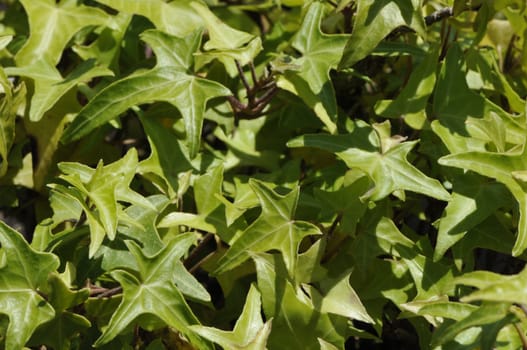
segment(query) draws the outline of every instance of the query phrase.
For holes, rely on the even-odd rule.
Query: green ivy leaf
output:
[[[71,349],[72,343],[71,338],[77,335],[91,326],[89,320],[78,314],[67,310],[82,303],[89,298],[89,289],[81,289],[73,292],[57,273],[52,273],[49,277],[48,281],[49,285],[48,300],[55,310],[55,317],[50,321],[38,328],[33,337],[35,345],[45,344],[55,349],[66,350]]]
[[[313,306],[312,301],[308,299],[302,291],[294,287],[292,283],[288,280],[288,276],[280,256],[276,254],[272,255],[260,253],[252,255],[257,271],[258,287],[262,295],[263,309],[267,318],[273,318],[273,326],[268,341],[269,349],[280,348],[284,345],[284,340],[287,340],[288,347],[298,349],[319,349],[317,338],[321,338],[340,348],[344,348],[344,339],[342,335],[343,327],[347,321],[345,318],[332,318],[328,314],[322,313]]]
[[[148,200],[129,188],[131,182],[136,172],[138,162],[136,150],[133,148],[120,160],[106,166],[100,161],[96,169],[73,163],[60,163],[59,168],[65,173],[59,177],[74,186],[70,188],[54,186],[56,190],[62,190],[64,194],[76,200],[82,207],[87,216],[90,227],[90,257],[94,255],[106,236],[112,241],[116,236],[118,219],[123,216],[119,201],[135,204],[154,210],[156,209]],[[96,210],[96,215],[87,204],[85,198],[92,202]]]
[[[472,174],[464,174],[461,176],[457,176],[453,182],[454,184],[451,200],[446,207],[443,215],[439,221],[438,226],[437,242],[434,253],[434,260],[438,261],[450,247],[463,238],[468,231],[491,215],[499,208],[505,205],[508,201],[508,195],[507,190],[502,184],[498,183],[483,181],[479,176]]]
[[[366,126],[360,126],[350,135],[331,135],[315,134],[302,136],[288,142],[288,147],[315,147],[334,153],[345,162],[348,167],[360,169],[369,175],[375,184],[374,188],[366,194],[368,199],[375,201],[382,199],[397,190],[406,190],[427,195],[431,197],[446,201],[450,200],[450,195],[437,180],[428,177],[407,161],[407,156],[411,149],[416,145],[417,141],[401,142],[385,151],[380,148],[381,142]],[[377,142],[373,143],[369,140],[377,138]]]
[[[524,180],[521,174],[527,167],[527,146],[521,152],[511,153],[475,152],[467,152],[445,156],[439,159],[440,165],[450,166],[473,171],[487,177],[495,179],[506,186],[517,201],[519,206],[519,214],[518,235],[512,251],[513,256],[519,256],[527,247],[527,190],[524,186]]]
[[[34,122],[41,120],[45,112],[49,111],[66,93],[79,84],[87,82],[96,77],[114,75],[111,71],[105,68],[95,65],[95,60],[86,61],[80,64],[64,79],[57,69],[46,61],[42,60],[22,67],[13,67],[5,69],[8,75],[23,76],[34,80],[34,92],[31,98],[29,113],[29,119]]]
[[[264,252],[275,248],[282,252],[287,267],[291,274],[295,270],[299,244],[302,239],[309,235],[321,235],[320,230],[309,222],[292,220],[294,215],[298,201],[299,191],[298,186],[286,195],[280,195],[259,180],[251,179],[250,184],[252,189],[256,194],[262,208],[262,213],[233,243],[227,252],[220,260],[214,274],[221,274],[239,265],[249,258],[251,253]]]
[[[341,60],[339,64],[339,69],[353,66],[357,62],[365,57],[390,33],[395,29],[401,26],[407,26],[415,30],[420,36],[425,37],[426,33],[425,25],[423,17],[421,13],[422,9],[422,0],[359,0],[357,3],[357,12],[354,22],[352,35],[347,43]]]
[[[22,235],[0,221],[0,252],[3,256],[0,271],[0,313],[9,316],[9,325],[7,329],[5,345],[7,349],[22,349],[25,344],[38,326],[52,319],[55,315],[55,310],[39,293],[46,282],[49,273],[54,272],[59,266],[59,260],[55,255],[48,253],[41,253],[34,250],[27,243]]]
[[[173,1],[169,3],[161,0],[97,0],[97,2],[104,4],[122,13],[133,15],[139,15],[147,18],[160,30],[179,37],[184,37],[195,31],[203,26],[203,21],[190,4],[194,1],[185,0]]]
[[[51,0],[20,0],[27,13],[30,29],[30,34],[29,38],[25,44],[16,55],[16,61],[18,66],[27,66],[39,61],[44,61],[50,66],[54,66],[58,63],[67,44],[80,29],[90,26],[111,26],[112,22],[112,18],[102,10],[92,7],[82,5],[78,5],[74,2],[67,0],[62,0],[58,2]]]
[[[201,336],[214,342],[226,349],[240,350],[244,349],[259,350],[265,350],[267,339],[271,330],[272,319],[264,323],[261,314],[261,305],[260,294],[254,285],[251,285],[243,310],[234,327],[233,331],[224,331],[213,327],[195,326],[188,327]]]
[[[200,32],[195,32],[184,38],[178,38],[157,31],[148,33],[143,37],[152,47],[158,58],[158,67],[144,73],[138,73],[118,81],[105,88],[88,103],[65,131],[61,141],[66,143],[76,140],[87,134],[99,126],[115,118],[121,113],[136,105],[158,101],[168,102],[175,106],[181,113],[184,119],[190,156],[195,158],[199,149],[205,107],[208,100],[215,97],[230,95],[231,91],[219,83],[189,74],[185,71],[191,69],[193,56],[199,46],[201,38]]]
[[[189,328],[190,325],[199,325],[199,321],[192,312],[173,280],[176,266],[180,259],[195,241],[195,234],[182,234],[169,242],[165,249],[153,256],[146,256],[137,245],[131,241],[126,241],[127,246],[134,257],[139,267],[138,275],[122,270],[115,270],[111,274],[121,285],[123,289],[123,296],[122,300],[100,338],[95,342],[95,346],[103,345],[119,335],[126,327],[134,322],[140,315],[155,315],[167,325],[174,328],[185,335],[195,345],[202,349],[213,349],[213,345],[195,335]]]
[[[277,85],[281,88],[299,96],[315,113],[332,134],[336,131],[337,107],[335,93],[329,74],[330,70],[335,68],[339,60],[348,35],[328,35],[321,32],[320,26],[324,13],[324,5],[320,2],[313,2],[309,7],[300,28],[292,40],[292,46],[302,54],[300,58],[292,60],[291,64],[298,68],[294,70],[287,70],[278,78]]]

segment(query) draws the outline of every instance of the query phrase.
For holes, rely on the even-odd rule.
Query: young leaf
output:
[[[55,255],[48,253],[41,253],[34,250],[27,243],[22,235],[9,227],[4,222],[0,221],[0,251],[3,256],[0,272],[0,313],[9,316],[9,324],[7,328],[5,344],[6,349],[22,349],[25,344],[38,326],[52,319],[55,315],[55,310],[39,293],[46,282],[49,273],[54,272],[59,266],[59,260]]]
[[[224,331],[213,327],[197,326],[190,326],[189,328],[201,336],[214,342],[226,349],[240,350],[244,349],[249,350],[265,350],[267,339],[271,330],[272,319],[264,323],[261,314],[261,305],[260,294],[254,285],[251,285],[243,310],[234,327],[233,331]]]
[[[415,146],[416,141],[398,143],[385,152],[376,149],[380,142],[375,145],[369,140],[368,131],[358,130],[356,138],[352,135],[325,135],[321,134],[305,135],[288,142],[288,147],[314,147],[333,152],[345,162],[348,167],[360,169],[369,175],[375,184],[375,188],[366,195],[369,199],[375,201],[380,200],[397,190],[408,190],[414,192],[421,193],[440,200],[449,201],[450,195],[437,180],[428,177],[408,162],[406,158],[411,149]]]
[[[29,112],[29,119],[34,122],[41,120],[45,112],[49,111],[69,90],[81,83],[90,81],[92,78],[102,76],[109,76],[114,74],[110,70],[95,65],[95,60],[91,59],[80,64],[64,79],[57,69],[46,61],[42,60],[33,63],[22,67],[13,67],[5,69],[8,75],[23,76],[34,80],[34,92],[31,98],[31,102]]]
[[[401,26],[407,26],[413,29],[423,37],[426,37],[426,32],[424,20],[421,13],[422,9],[422,2],[419,0],[359,0],[357,6],[357,12],[351,37],[347,43],[341,60],[339,64],[339,69],[353,66],[357,62],[365,57],[390,33],[395,29]]]
[[[279,87],[299,96],[316,114],[332,134],[336,131],[337,110],[335,92],[329,74],[330,70],[335,68],[341,56],[343,48],[348,37],[347,35],[328,35],[321,32],[320,26],[324,13],[324,4],[320,2],[313,2],[309,7],[301,26],[292,41],[292,46],[302,54],[300,58],[293,60],[291,64],[299,67],[294,70],[286,70],[284,75],[280,76],[277,82]]]
[[[111,25],[112,18],[103,11],[97,8],[77,4],[67,0],[62,0],[58,2],[51,0],[20,0],[27,13],[30,29],[30,34],[29,38],[25,44],[16,55],[16,61],[18,66],[27,66],[35,62],[44,61],[50,66],[55,66],[59,61],[64,49],[73,36],[81,29],[90,26],[98,26]]]
[[[213,349],[212,344],[195,335],[189,328],[190,325],[198,325],[199,321],[187,304],[180,291],[173,282],[174,268],[181,258],[195,241],[195,236],[191,234],[184,234],[178,236],[167,245],[164,249],[154,256],[145,256],[139,247],[132,241],[125,242],[134,257],[139,267],[138,275],[134,275],[124,270],[115,270],[111,274],[121,285],[123,289],[123,296],[122,300],[103,333],[97,340],[94,345],[99,346],[107,343],[118,335],[129,325],[136,321],[138,317],[145,314],[150,315],[155,315],[167,325],[174,328],[185,335],[195,345],[202,349]]]
[[[214,274],[221,274],[239,265],[249,258],[251,252],[264,252],[275,248],[282,252],[287,268],[292,274],[295,269],[299,244],[302,239],[309,235],[317,235],[321,234],[320,230],[312,224],[304,221],[297,221],[293,219],[298,200],[299,191],[298,187],[284,196],[278,194],[262,182],[251,178],[250,186],[256,194],[262,208],[262,213],[234,242],[227,252],[220,260]]]
[[[185,0],[173,1],[169,3],[161,0],[97,0],[97,2],[104,4],[123,13],[143,16],[147,18],[160,30],[179,37],[184,37],[195,31],[203,26],[203,20],[190,5],[194,1]]]

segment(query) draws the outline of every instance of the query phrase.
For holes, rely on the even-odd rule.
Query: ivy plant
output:
[[[527,144],[527,4],[521,0],[472,1],[447,0],[5,0],[0,2],[0,343],[2,349],[333,349],[527,349]]]

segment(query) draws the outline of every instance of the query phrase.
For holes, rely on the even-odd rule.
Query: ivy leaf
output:
[[[90,225],[90,258],[94,255],[106,236],[111,240],[116,237],[118,218],[123,217],[119,201],[136,204],[153,210],[157,210],[148,200],[129,188],[131,182],[136,172],[138,161],[136,148],[131,148],[125,156],[118,161],[105,166],[100,161],[96,169],[74,163],[60,163],[59,167],[65,174],[59,177],[71,184],[71,188],[53,186],[58,190],[62,190],[64,194],[76,200],[83,208]],[[85,197],[89,199],[97,211],[96,216],[86,203]]]
[[[0,252],[3,256],[0,271],[0,313],[9,317],[5,343],[6,349],[22,349],[24,345],[38,326],[52,319],[55,315],[55,309],[38,293],[45,284],[49,273],[54,272],[59,266],[59,260],[55,255],[48,253],[41,253],[34,250],[30,247],[22,235],[0,221],[0,241],[1,247]]]
[[[167,325],[174,328],[185,335],[193,344],[201,349],[213,349],[212,344],[195,335],[189,328],[190,325],[199,325],[199,321],[189,307],[180,291],[173,282],[174,270],[179,260],[188,250],[195,241],[195,234],[182,234],[173,239],[162,251],[151,257],[145,256],[137,244],[132,241],[126,241],[126,245],[134,257],[139,267],[139,272],[135,275],[123,270],[115,270],[111,274],[121,285],[123,289],[123,298],[100,338],[95,342],[94,346],[99,346],[109,342],[142,315],[155,315]]]
[[[50,66],[55,66],[59,61],[65,47],[75,34],[81,29],[90,26],[100,26],[111,25],[112,18],[102,10],[92,7],[82,5],[78,5],[74,2],[67,0],[62,0],[58,2],[51,0],[20,0],[27,13],[30,29],[30,34],[29,38],[25,44],[16,55],[16,61],[18,66],[27,66],[35,62],[43,60]]]
[[[292,274],[296,267],[296,263],[300,241],[308,235],[321,235],[320,230],[309,222],[292,220],[294,215],[298,201],[299,191],[298,186],[286,195],[280,195],[259,180],[251,179],[250,184],[258,199],[262,208],[262,213],[233,243],[227,252],[220,260],[214,274],[220,274],[230,270],[242,263],[249,258],[251,253],[264,252],[275,248],[282,252],[287,268]]]
[[[240,349],[265,350],[267,338],[271,330],[272,319],[264,323],[261,316],[261,305],[260,294],[254,285],[251,285],[244,307],[241,314],[234,327],[233,331],[224,331],[213,327],[195,326],[188,327],[203,337],[216,343],[225,349],[242,350]]]
[[[365,127],[360,125],[351,135],[329,135],[317,134],[301,136],[288,142],[288,147],[316,147],[334,153],[345,162],[348,167],[362,170],[374,181],[375,187],[365,195],[371,200],[376,201],[382,199],[397,190],[406,190],[427,195],[440,200],[449,201],[450,195],[437,180],[428,177],[408,162],[407,156],[411,149],[416,145],[417,141],[403,142],[398,143],[386,150],[379,149],[381,145],[381,140],[373,134]],[[372,143],[371,138],[377,138],[376,142]]]
[[[343,55],[339,65],[339,69],[350,67],[360,60],[367,56],[385,37],[395,29],[401,26],[407,26],[415,30],[420,36],[425,37],[426,33],[425,25],[423,17],[421,13],[422,5],[422,0],[359,0],[357,3],[357,13],[354,22],[353,32],[345,47]]]
[[[450,247],[463,238],[468,231],[494,213],[497,209],[508,203],[507,190],[501,183],[482,181],[482,178],[474,174],[465,174],[456,177],[453,181],[454,185],[451,200],[446,207],[443,215],[439,221],[438,226],[437,242],[434,253],[434,260],[438,261]]]
[[[72,343],[71,338],[91,326],[89,320],[78,314],[67,310],[82,303],[89,298],[89,289],[83,289],[76,291],[72,291],[69,286],[65,283],[57,273],[52,273],[49,277],[48,281],[49,285],[48,297],[49,303],[55,308],[55,318],[38,328],[33,337],[35,345],[45,344],[55,349],[65,350],[71,349]]]
[[[321,338],[340,348],[344,348],[344,340],[342,333],[348,321],[344,318],[333,318],[328,315],[317,310],[301,290],[296,289],[288,279],[288,275],[280,255],[259,253],[252,256],[255,263],[257,272],[258,288],[262,295],[263,308],[267,319],[273,318],[273,326],[268,341],[269,348],[273,349],[282,347],[286,338],[289,348],[300,349],[319,349],[317,338]]]
[[[161,0],[98,0],[96,1],[108,6],[122,13],[143,16],[147,18],[160,30],[179,37],[184,37],[195,31],[203,26],[203,20],[190,5],[193,1],[184,0],[174,1],[168,3]]]
[[[517,201],[519,206],[519,214],[518,234],[512,252],[513,256],[518,256],[524,252],[527,247],[527,190],[523,173],[527,167],[527,147],[523,147],[522,151],[518,153],[470,152],[448,155],[439,159],[440,165],[450,166],[473,171],[487,177],[494,179],[503,184],[507,187]]]
[[[171,131],[163,126],[159,120],[153,116],[146,115],[140,117],[142,125],[148,138],[151,152],[148,158],[139,163],[138,171],[142,176],[147,178],[171,198],[176,197],[181,186],[179,176],[183,173],[193,170],[194,168],[189,159],[188,154],[182,141],[178,140],[175,134]]]
[[[195,158],[199,149],[205,107],[208,100],[215,97],[230,95],[230,90],[216,82],[195,76],[188,73],[193,63],[193,58],[192,54],[196,52],[201,40],[201,32],[195,32],[184,38],[169,36],[158,31],[154,31],[142,36],[144,40],[151,45],[158,58],[158,65],[151,70],[144,73],[138,73],[113,83],[104,89],[85,106],[66,130],[62,138],[63,142],[67,143],[81,138],[99,126],[115,118],[121,113],[135,105],[163,101],[173,104],[180,111],[184,119],[190,156]]]
[[[35,122],[41,120],[45,112],[49,111],[66,93],[79,84],[90,81],[92,78],[102,76],[109,76],[114,74],[110,70],[95,65],[95,60],[92,59],[81,63],[64,79],[57,69],[44,60],[37,61],[28,66],[7,68],[6,73],[10,75],[23,76],[34,80],[34,92],[32,96],[29,112],[29,119]]]
[[[292,46],[302,54],[300,58],[292,60],[291,64],[298,67],[294,70],[286,70],[283,75],[278,78],[277,85],[281,88],[299,96],[315,113],[328,129],[332,133],[336,131],[336,125],[337,109],[335,93],[329,74],[330,70],[336,68],[348,35],[328,35],[321,32],[320,26],[324,13],[324,4],[320,2],[313,2],[309,7],[301,26],[292,41]]]

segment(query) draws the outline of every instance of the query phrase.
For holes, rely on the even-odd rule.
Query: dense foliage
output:
[[[77,349],[324,349],[527,349],[527,271],[524,267],[527,244],[527,3],[523,0],[173,0],[2,0],[0,12],[0,348]]]

